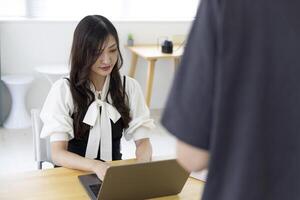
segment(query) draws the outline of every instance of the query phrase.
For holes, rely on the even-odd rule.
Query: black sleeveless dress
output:
[[[112,131],[112,160],[121,160],[122,158],[121,150],[120,145],[120,141],[122,137],[123,129],[123,122],[121,118],[115,123],[113,123],[110,119]],[[77,139],[75,138],[69,141],[68,144],[68,151],[72,152],[84,157],[85,155],[88,141],[89,133],[86,133],[84,137],[81,139]],[[101,160],[100,157],[100,151],[98,151],[97,160]]]

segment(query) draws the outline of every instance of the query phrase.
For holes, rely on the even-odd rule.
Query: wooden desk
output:
[[[147,83],[146,90],[146,102],[149,107],[150,105],[151,98],[152,92],[153,80],[154,76],[155,62],[159,59],[172,59],[174,60],[175,70],[180,61],[180,57],[182,56],[183,52],[183,47],[181,46],[175,45],[173,48],[173,54],[166,54],[161,52],[161,48],[156,45],[140,45],[138,46],[126,46],[132,53],[131,63],[129,75],[130,76],[134,78],[135,75],[138,56],[139,56],[145,59],[148,63]]]
[[[0,177],[0,200],[17,199],[33,199],[37,200],[41,199],[70,200],[85,200],[90,199],[81,185],[77,177],[78,175],[87,174],[87,172],[83,172],[81,171],[68,169],[61,167],[62,168],[57,168],[45,170],[40,170],[29,172],[11,175],[4,176]],[[193,178],[189,178],[183,189],[183,191],[178,195],[169,196],[155,199],[160,200],[199,200],[204,186],[204,183]],[[122,161],[116,161],[112,162],[112,165],[118,165],[132,163],[136,160],[124,160]]]

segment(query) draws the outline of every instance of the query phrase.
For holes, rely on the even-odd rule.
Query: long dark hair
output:
[[[75,108],[73,116],[73,123],[75,138],[81,138],[88,133],[90,126],[82,122],[89,105],[95,100],[94,94],[91,90],[89,76],[91,70],[91,66],[95,63],[99,55],[98,53],[98,48],[102,46],[105,41],[110,35],[113,36],[117,44],[118,55],[119,55],[116,63],[110,75],[110,81],[108,93],[111,97],[113,106],[118,110],[121,115],[124,128],[127,128],[131,118],[129,113],[130,111],[127,104],[128,100],[127,93],[123,94],[123,90],[122,83],[119,71],[123,63],[123,59],[119,47],[119,40],[117,32],[112,23],[105,17],[98,15],[90,15],[83,18],[79,23],[74,31],[73,40],[70,58],[71,69],[70,76],[70,87]]]

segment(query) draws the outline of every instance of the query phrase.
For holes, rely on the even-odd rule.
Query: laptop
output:
[[[92,200],[138,200],[170,195],[174,195],[180,193],[189,176],[189,172],[185,171],[177,162],[174,158],[170,160],[163,160],[144,163],[140,163],[109,167],[102,183],[95,174],[82,175],[78,177],[81,183]]]

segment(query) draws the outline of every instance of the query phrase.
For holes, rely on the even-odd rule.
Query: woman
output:
[[[149,116],[149,110],[145,103],[142,91],[138,83],[130,77],[120,76],[119,70],[123,62],[119,47],[119,41],[116,29],[110,21],[103,16],[93,15],[82,19],[77,26],[74,33],[70,59],[71,68],[70,77],[61,79],[54,83],[43,106],[40,116],[44,124],[40,137],[45,137],[50,136],[52,158],[54,163],[60,166],[87,171],[93,171],[102,180],[109,165],[105,161],[117,160],[121,159],[120,146],[120,140],[123,134],[127,140],[134,139],[136,146],[136,158],[141,161],[147,161],[151,160],[152,152],[152,148],[148,137],[151,130],[154,126],[153,121]]]

